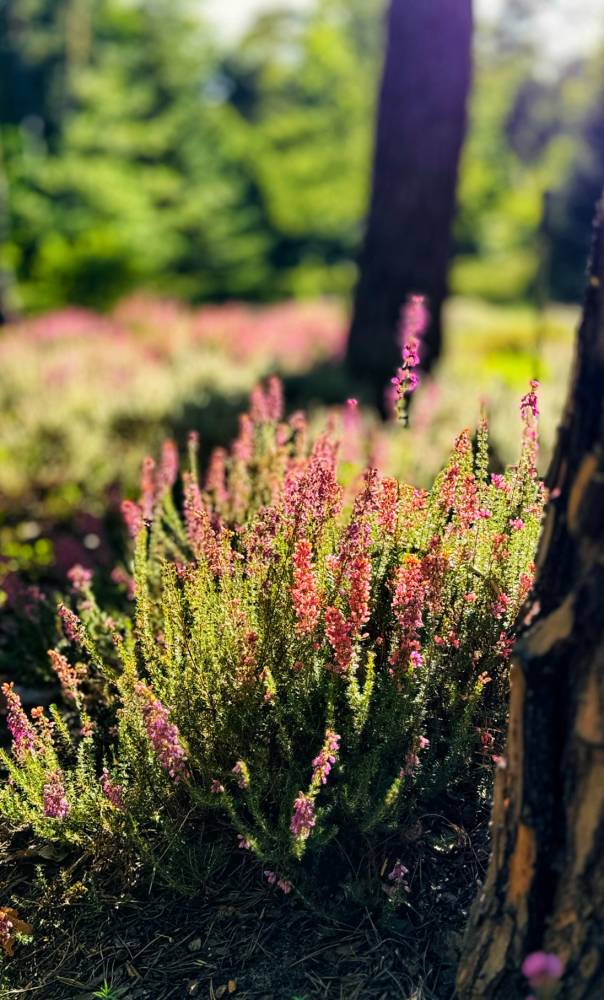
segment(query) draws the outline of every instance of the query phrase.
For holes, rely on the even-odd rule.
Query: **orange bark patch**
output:
[[[536,840],[534,831],[523,823],[519,823],[514,850],[510,862],[509,877],[507,891],[507,901],[516,907],[527,894],[531,885],[534,874],[536,854]]]

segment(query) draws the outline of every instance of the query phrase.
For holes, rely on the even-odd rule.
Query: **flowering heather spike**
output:
[[[66,637],[73,642],[79,642],[81,637],[82,629],[82,623],[77,615],[63,604],[59,604],[58,612],[61,619]]]
[[[176,480],[178,474],[179,462],[178,451],[175,442],[169,439],[164,442],[162,448],[161,459],[157,477],[157,483],[159,491],[164,491],[171,490]]]
[[[313,785],[325,785],[334,764],[336,763],[339,751],[341,737],[332,730],[328,729],[325,735],[325,742],[323,748],[317,756],[312,762],[313,769],[312,782]]]
[[[159,699],[154,699],[151,693],[144,685],[139,683],[136,687],[136,691],[143,698],[142,711],[145,730],[162,767],[176,783],[183,778],[188,778],[188,771],[186,767],[186,754],[180,740],[178,729],[174,724],[169,722],[169,711]]]
[[[315,810],[313,800],[307,795],[300,791],[294,803],[294,809],[290,824],[290,830],[296,840],[303,840],[307,839],[316,822]]]
[[[153,516],[153,509],[155,500],[156,492],[155,462],[152,457],[148,456],[143,461],[141,473],[141,495],[140,502],[142,514],[144,520],[151,520]]]
[[[356,556],[352,563],[350,572],[349,620],[351,635],[357,636],[364,625],[368,622],[370,615],[369,603],[371,590],[372,565],[370,559],[365,556]]]
[[[252,846],[251,842],[244,836],[240,834],[237,835],[238,844],[238,848],[244,850],[250,850]]]
[[[103,768],[101,779],[101,786],[104,795],[111,804],[119,811],[124,811],[123,788],[119,783],[112,780],[107,769]]]
[[[228,492],[226,488],[226,451],[222,448],[214,448],[210,457],[205,483],[205,487],[208,493],[213,494],[215,504],[221,508],[228,500]]]
[[[269,421],[276,423],[282,419],[284,410],[283,386],[281,381],[277,376],[272,376],[268,379],[265,400],[266,413]]]
[[[48,654],[52,668],[60,683],[63,696],[67,701],[77,702],[79,698],[79,681],[77,669],[70,665],[65,656],[55,649],[50,649]]]
[[[396,573],[394,583],[394,592],[392,607],[401,630],[401,649],[395,651],[393,665],[399,663],[400,653],[403,657],[414,651],[418,651],[418,633],[423,625],[423,611],[426,598],[426,582],[421,561],[417,556],[409,556]]]
[[[210,792],[213,794],[222,794],[225,790],[223,786],[218,779],[213,779],[210,786]]]
[[[296,542],[293,559],[293,583],[291,593],[292,603],[296,617],[296,632],[298,636],[310,635],[315,629],[319,619],[321,608],[321,601],[313,569],[312,554],[312,545],[306,538]]]
[[[142,509],[135,502],[128,500],[124,500],[121,504],[121,513],[129,534],[131,538],[135,539],[141,530],[144,522]]]
[[[378,524],[388,536],[393,534],[396,528],[398,513],[398,497],[399,489],[397,480],[392,478],[387,478],[382,481],[378,512]]]
[[[13,753],[17,759],[22,759],[26,751],[34,751],[35,745],[35,731],[24,712],[19,695],[15,692],[13,682],[2,684],[2,691],[7,703],[7,726],[12,738]]]
[[[402,350],[402,363],[396,374],[391,380],[396,393],[396,411],[399,418],[406,426],[408,422],[408,403],[409,397],[417,387],[419,379],[415,369],[419,366],[420,360],[419,352],[421,339],[428,325],[429,316],[423,296],[413,295],[408,298],[407,304],[402,313],[400,331],[400,338]]]
[[[46,817],[51,818],[64,819],[70,811],[70,807],[65,794],[63,775],[61,770],[56,770],[48,775],[47,781],[44,785],[43,792],[43,803],[44,813]]]
[[[330,605],[326,610],[325,617],[326,632],[327,638],[334,652],[336,662],[335,667],[335,673],[345,673],[351,664],[353,649],[349,623],[345,619],[340,609]]]

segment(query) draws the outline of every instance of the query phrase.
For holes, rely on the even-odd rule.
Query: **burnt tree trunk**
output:
[[[530,992],[518,971],[526,954],[539,949],[558,954],[566,968],[557,996],[573,1000],[602,1000],[604,992],[604,610],[604,212],[600,206],[572,385],[547,483],[552,491],[539,550],[536,591],[513,656],[507,766],[497,772],[492,819],[492,855],[486,881],[473,909],[458,976],[458,989],[461,999],[515,1000]]]
[[[441,310],[446,295],[451,226],[453,218],[459,159],[466,128],[466,104],[471,78],[472,0],[391,0],[388,17],[386,57],[379,100],[371,198],[348,345],[348,364],[354,374],[372,384],[378,406],[383,405],[383,390],[400,361],[397,332],[400,311],[409,293],[423,293],[430,299],[432,321],[425,338],[423,364],[427,370],[439,354],[441,343]]]

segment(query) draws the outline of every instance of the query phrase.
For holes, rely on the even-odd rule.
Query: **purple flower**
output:
[[[112,780],[106,768],[104,768],[101,777],[101,785],[103,793],[110,803],[119,811],[124,811],[123,794],[123,789],[120,784]]]
[[[181,743],[177,727],[169,721],[169,711],[160,700],[153,698],[150,691],[142,684],[137,684],[136,689],[137,693],[145,698],[142,708],[143,719],[147,735],[157,755],[161,765],[176,783],[182,778],[188,778],[188,771],[186,767],[186,753]]]
[[[62,771],[58,770],[51,773],[48,777],[43,789],[43,804],[45,817],[63,819],[68,815],[70,808],[65,793]]]
[[[316,822],[314,803],[310,797],[299,791],[299,795],[294,802],[294,811],[291,819],[290,826],[291,832],[296,839],[304,840],[307,839]]]
[[[406,877],[409,873],[408,869],[399,861],[397,861],[392,870],[388,875],[388,879],[393,882],[398,886],[407,889]]]
[[[67,575],[75,591],[82,591],[91,585],[93,575],[91,570],[80,565],[81,564],[76,564],[68,571]]]
[[[333,766],[336,763],[341,737],[333,731],[328,729],[325,735],[325,744],[317,757],[312,762],[313,769],[312,782],[315,783],[325,784]]]
[[[78,642],[81,636],[82,624],[78,616],[63,604],[59,604],[58,612],[63,624],[63,629],[67,638],[73,642]]]
[[[563,973],[563,966],[559,957],[555,954],[542,951],[538,951],[528,955],[525,959],[522,965],[522,973],[529,981],[532,988],[538,989],[541,987],[552,985],[560,979]]]
[[[35,743],[35,732],[22,707],[20,697],[14,690],[13,682],[2,684],[2,691],[7,703],[7,726],[12,738],[14,756],[21,759],[26,751],[34,751]]]

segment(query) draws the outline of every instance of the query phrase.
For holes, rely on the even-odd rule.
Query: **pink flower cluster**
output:
[[[421,339],[428,325],[429,317],[424,296],[411,295],[402,314],[400,335],[402,350],[402,363],[396,374],[391,380],[396,397],[396,408],[399,419],[406,422],[407,416],[406,404],[410,395],[417,387],[419,379],[416,369],[420,363],[419,351]]]
[[[93,575],[91,570],[80,565],[81,564],[76,564],[68,571],[67,576],[71,583],[74,590],[80,592],[86,590],[90,585],[92,581]]]
[[[316,822],[315,810],[314,803],[311,797],[300,791],[298,796],[294,802],[294,809],[290,824],[290,830],[294,838],[302,840],[307,839]]]
[[[61,619],[66,637],[73,642],[79,642],[82,634],[82,625],[81,621],[77,615],[63,604],[59,604],[58,612]]]
[[[159,699],[153,698],[150,691],[142,684],[137,684],[136,689],[137,693],[143,697],[142,712],[146,733],[163,768],[176,784],[179,780],[188,778],[188,771],[186,765],[186,753],[180,741],[180,737],[176,725],[169,722],[169,711]]]
[[[59,770],[50,773],[47,780],[43,788],[43,807],[45,816],[51,818],[64,819],[70,811],[70,807],[66,797],[62,772]]]
[[[265,870],[264,875],[270,885],[275,885],[285,894],[289,894],[292,889],[292,884],[287,880],[278,876],[273,870]]]
[[[107,769],[104,767],[101,775],[101,787],[104,795],[111,804],[119,811],[124,811],[123,789],[122,785],[112,779]]]
[[[60,683],[63,696],[66,701],[77,702],[79,698],[79,680],[78,673],[75,667],[71,666],[64,655],[55,649],[50,649],[48,654],[52,668]]]
[[[13,682],[2,684],[2,692],[7,704],[7,726],[12,738],[13,752],[18,759],[22,758],[26,751],[35,751],[35,731],[24,712],[19,695],[15,692]]]
[[[239,788],[244,789],[248,787],[249,781],[247,769],[245,765],[242,761],[238,761],[232,769],[232,773],[236,776]]]
[[[313,770],[312,783],[325,785],[334,764],[336,763],[339,751],[341,738],[338,734],[328,728],[325,735],[325,743],[319,754],[312,761]]]
[[[388,876],[388,879],[393,882],[399,887],[407,888],[406,877],[409,873],[409,870],[399,861],[397,861]]]
[[[296,635],[301,636],[310,635],[316,627],[320,616],[321,602],[314,573],[312,558],[312,544],[306,539],[300,539],[295,546],[293,560],[293,583],[291,591],[292,603],[296,617]]]
[[[560,959],[556,954],[538,951],[528,955],[524,960],[522,967],[523,975],[529,980],[530,986],[534,989],[546,988],[553,985],[561,979],[564,969]]]

